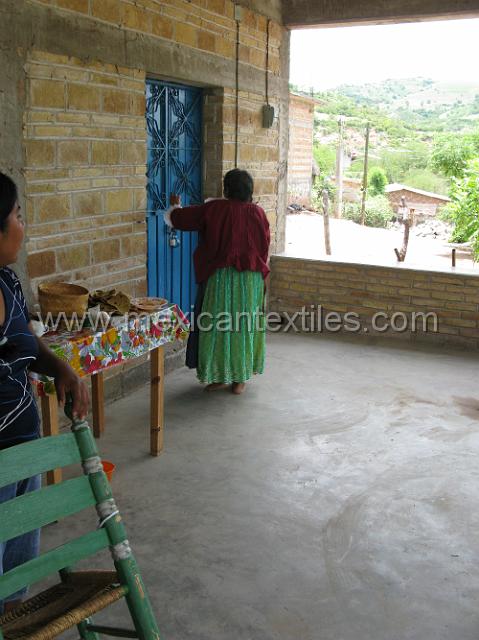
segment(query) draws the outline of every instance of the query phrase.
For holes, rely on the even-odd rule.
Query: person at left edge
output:
[[[28,372],[33,371],[51,376],[54,380],[59,402],[64,405],[66,393],[72,393],[74,414],[82,419],[89,409],[88,389],[67,363],[57,358],[33,332],[29,320],[26,304],[20,283],[15,273],[8,265],[15,263],[24,237],[24,222],[21,214],[16,184],[7,176],[0,172],[0,452],[5,449],[40,437],[40,421],[36,403],[28,378]],[[0,575],[38,556],[40,533],[38,529],[5,542],[0,542]],[[0,488],[0,503],[40,488],[41,480],[39,475]],[[26,589],[22,589],[4,601],[0,601],[0,614],[13,608],[20,603],[26,593]]]

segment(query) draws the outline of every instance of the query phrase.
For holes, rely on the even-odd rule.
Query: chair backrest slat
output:
[[[43,579],[51,574],[92,555],[109,546],[108,534],[105,529],[99,529],[84,535],[70,542],[56,548],[11,570],[0,577],[0,600],[1,600],[27,586]]]
[[[117,543],[126,542],[126,533],[121,518],[117,517],[105,517],[101,528],[82,536],[6,572],[0,579],[0,600],[7,598],[23,587],[36,582],[61,569],[69,567],[106,547],[112,547],[117,578],[123,587],[121,595],[125,595],[138,638],[159,640],[160,636],[152,608],[135,559],[127,544],[117,547]],[[46,525],[58,519],[70,516],[90,506],[105,503],[114,508],[110,486],[104,473],[93,471],[92,475],[85,475],[20,496],[0,504],[0,543]],[[84,460],[97,461],[98,452],[88,425],[82,421],[73,420],[75,450],[71,447],[72,439],[67,436],[56,436],[10,448],[0,453],[0,487],[53,468]],[[85,608],[85,616],[91,609],[91,597],[87,595],[89,608]],[[40,637],[44,635],[45,627],[33,635]],[[88,469],[96,470],[96,465],[90,464]],[[5,637],[0,627],[0,640]],[[70,619],[72,625],[78,621]],[[112,515],[119,513],[113,510]]]
[[[0,487],[10,484],[53,469],[77,463],[81,460],[80,454],[73,434],[69,433],[53,437],[44,438],[12,447],[0,452]]]
[[[96,503],[87,475],[66,481],[57,485],[52,485],[37,491],[31,492],[4,503],[1,509],[2,517],[0,521],[0,542],[4,542],[17,536],[44,526],[58,519],[74,514]]]

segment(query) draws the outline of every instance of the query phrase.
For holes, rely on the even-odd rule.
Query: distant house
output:
[[[358,179],[353,178],[343,177],[342,183],[343,189],[343,202],[357,203],[361,202],[362,190],[362,181]],[[334,175],[331,179],[332,184],[335,185],[336,183],[336,179]]]
[[[401,202],[401,197],[404,196],[406,204],[412,213],[415,222],[421,222],[428,218],[435,217],[439,208],[450,202],[450,198],[442,195],[425,191],[397,183],[393,183],[385,186],[385,192],[395,212],[396,212]]]
[[[311,205],[312,176],[317,170],[313,160],[313,138],[314,106],[318,101],[313,97],[290,93],[289,114],[289,142],[288,165],[288,199],[289,203],[299,204],[307,207]]]

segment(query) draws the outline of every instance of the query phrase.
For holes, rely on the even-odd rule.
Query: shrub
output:
[[[367,198],[365,209],[365,222],[366,226],[381,228],[386,228],[391,221],[393,216],[393,211],[389,202],[388,198],[382,195]],[[343,217],[357,223],[361,223],[361,205],[358,203],[345,203],[343,211]]]
[[[369,172],[368,180],[369,190],[369,195],[372,197],[384,194],[385,190],[385,186],[389,183],[385,171],[380,167],[373,167]]]
[[[334,210],[334,199],[336,191],[334,186],[327,177],[319,176],[315,180],[312,189],[312,203],[314,210],[322,212],[323,208],[323,192],[327,191],[329,196],[330,206],[330,214],[332,214]]]
[[[454,227],[452,241],[457,242],[471,242],[475,258],[479,260],[479,158],[467,161],[463,178],[454,178],[450,194],[452,201],[445,209],[444,213],[454,223]]]

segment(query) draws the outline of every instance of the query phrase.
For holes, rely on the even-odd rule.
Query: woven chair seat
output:
[[[54,586],[27,600],[19,606],[0,617],[0,624],[5,640],[48,640],[56,637],[68,629],[75,626],[85,619],[126,595],[127,587],[120,585],[115,571],[80,571],[69,574],[64,582]]]

